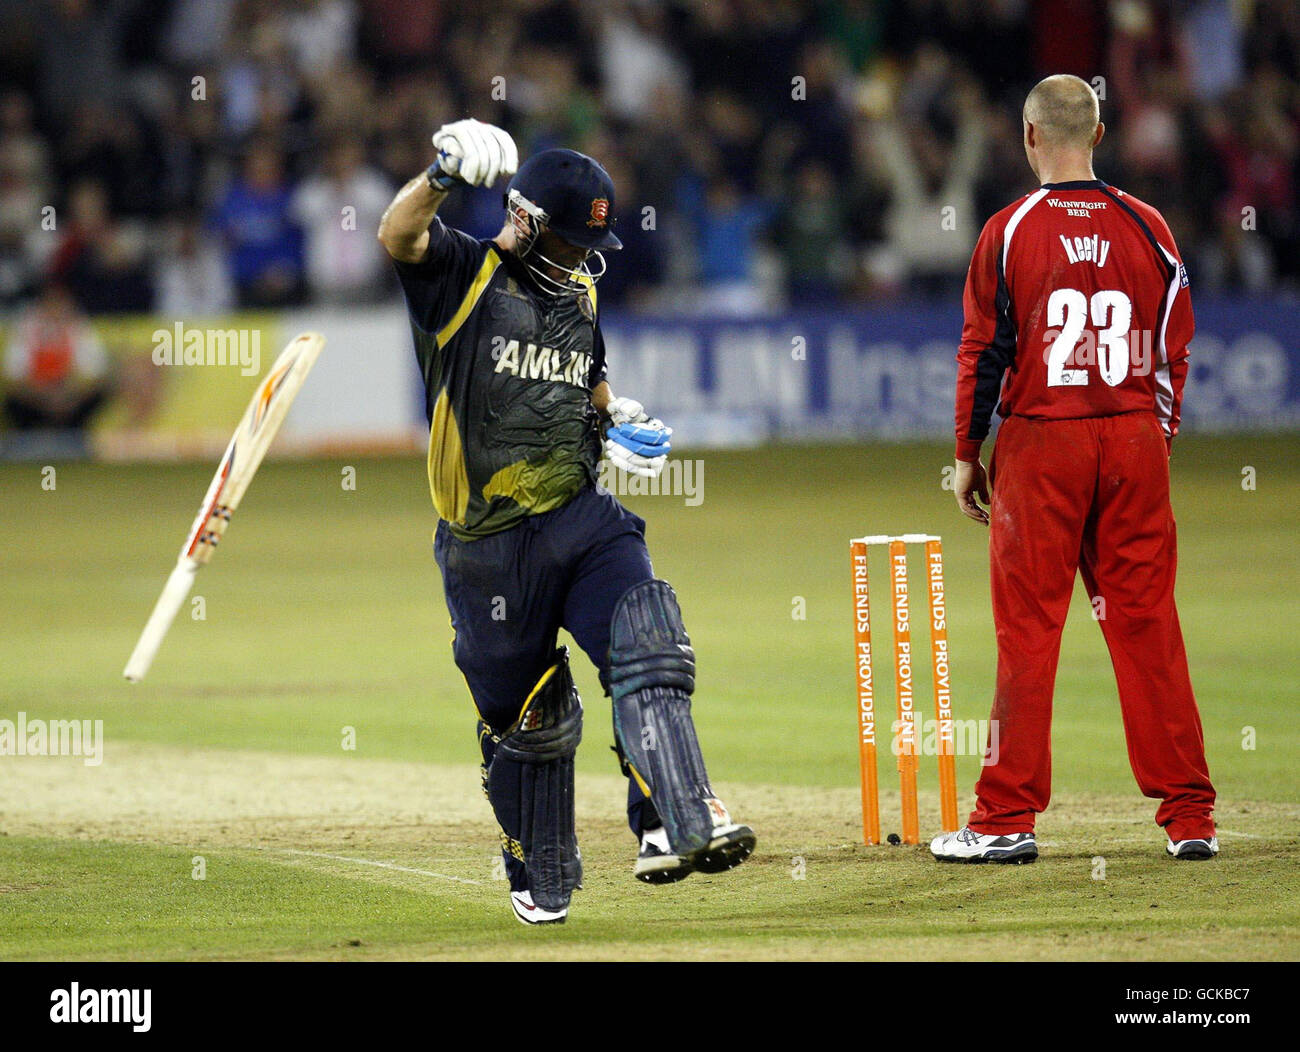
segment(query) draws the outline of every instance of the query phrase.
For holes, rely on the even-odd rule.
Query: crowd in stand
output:
[[[430,135],[441,123],[467,115],[505,126],[527,152],[567,144],[602,159],[617,184],[616,227],[626,246],[601,282],[602,304],[637,310],[695,310],[734,313],[958,295],[973,241],[985,217],[1034,186],[1021,147],[1020,105],[1029,86],[1048,72],[1074,72],[1095,84],[1109,131],[1097,157],[1097,174],[1160,207],[1170,221],[1198,288],[1233,293],[1300,293],[1300,222],[1296,199],[1300,145],[1300,3],[1280,0],[526,0],[0,0],[0,310],[10,314],[57,285],[86,313],[149,312],[184,318],[244,307],[381,302],[395,295],[390,268],[373,234],[392,192],[431,161]],[[501,187],[454,195],[444,210],[448,222],[487,237],[501,225]]]

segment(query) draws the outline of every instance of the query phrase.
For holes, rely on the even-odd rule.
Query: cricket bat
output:
[[[173,621],[191,591],[197,571],[211,559],[224,532],[325,342],[321,335],[307,331],[290,342],[261,381],[227,447],[169,577],[122,673],[128,681],[139,682],[147,673]]]

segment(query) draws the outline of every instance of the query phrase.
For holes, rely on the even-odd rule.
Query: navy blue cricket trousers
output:
[[[610,627],[616,603],[631,587],[654,577],[644,538],[645,522],[619,504],[613,496],[588,486],[561,508],[530,517],[508,530],[470,541],[456,539],[444,520],[437,528],[434,547],[454,631],[453,658],[465,678],[481,719],[498,734],[514,723],[529,692],[551,664],[561,627],[569,633],[598,669],[602,685],[607,689]],[[644,797],[634,779],[629,779],[628,823],[638,835]],[[488,762],[490,743],[481,738]]]

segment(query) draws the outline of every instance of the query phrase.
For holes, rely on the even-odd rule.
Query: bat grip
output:
[[[200,564],[186,558],[179,559],[161,593],[124,670],[124,677],[131,682],[139,682],[147,673],[171,625],[190,592]]]

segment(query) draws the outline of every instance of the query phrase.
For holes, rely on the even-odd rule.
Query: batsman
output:
[[[628,782],[628,821],[640,844],[634,875],[653,885],[732,869],[752,854],[756,835],[731,817],[710,786],[691,714],[696,664],[674,591],[654,574],[644,538],[645,523],[595,484],[602,453],[623,471],[654,478],[670,454],[671,429],[610,389],[595,287],[606,266],[602,251],[617,250],[614,186],[604,168],[591,158],[568,149],[545,149],[518,165],[516,144],[501,128],[467,118],[443,126],[433,137],[436,160],[398,192],[381,221],[378,238],[393,259],[405,296],[426,394],[429,484],[439,520],[433,544],[454,631],[453,653],[477,708],[484,789],[498,821],[513,913],[525,924],[563,923],[583,875],[574,817],[574,759],[583,729],[583,710],[558,633],[563,627],[593,662],[612,703],[616,750]],[[505,223],[495,238],[480,240],[445,225],[436,212],[457,186],[489,187],[506,176]]]

